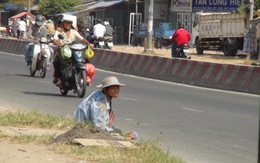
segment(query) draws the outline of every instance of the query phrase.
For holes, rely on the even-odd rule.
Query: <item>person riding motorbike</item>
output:
[[[55,58],[53,62],[54,71],[53,75],[54,79],[53,78],[53,83],[57,85],[61,85],[62,84],[61,77],[62,77],[61,70],[61,62],[63,59],[61,55],[61,47],[65,46],[64,45],[72,43],[74,41],[79,40],[86,44],[88,44],[92,49],[94,46],[94,45],[89,43],[89,42],[80,35],[76,30],[72,29],[72,25],[73,21],[69,15],[63,15],[60,20],[60,28],[57,30],[56,31],[54,35],[54,39],[53,41],[55,45],[59,47],[55,56]],[[60,40],[58,36],[60,34],[64,36],[64,39]]]
[[[106,28],[102,23],[101,19],[99,19],[98,18],[97,23],[95,26],[94,24],[93,31],[94,36],[98,37],[96,38],[103,37],[104,37],[104,35],[106,32]]]
[[[106,30],[105,35],[104,33],[104,37],[113,37],[113,35],[114,31],[112,27],[108,21],[105,21],[104,23]]]
[[[48,19],[46,24],[45,25],[45,26],[47,30],[47,36],[50,43],[52,42],[51,39],[52,38],[53,38],[55,31],[55,27],[54,22],[50,19]],[[51,48],[50,47],[51,54],[49,62],[49,66],[51,64],[54,56],[54,50]]]
[[[39,37],[43,37],[47,38],[47,31],[45,27],[46,26],[43,26],[44,17],[41,15],[36,15],[35,22],[35,24],[32,24],[29,29],[28,32],[28,39],[37,40],[41,38]],[[27,44],[25,48],[25,64],[29,69],[32,63],[30,53],[31,55],[32,48],[34,44],[35,43],[31,42]]]
[[[179,24],[178,28],[174,33],[171,39],[171,42],[173,42],[172,49],[171,48],[172,53],[172,57],[176,57],[176,55],[177,57],[176,48],[183,46],[184,44],[188,44],[188,41],[189,43],[191,36],[190,38],[190,34],[186,29],[185,31],[184,26],[183,24]],[[187,59],[190,59],[190,56],[186,56]]]

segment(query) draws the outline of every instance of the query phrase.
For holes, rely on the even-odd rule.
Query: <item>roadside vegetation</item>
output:
[[[55,136],[53,135],[43,135],[39,136],[33,135],[25,135],[15,136],[9,135],[5,133],[0,132],[0,141],[10,141],[22,144],[43,144],[48,145],[50,149],[58,153],[67,155],[72,157],[76,159],[93,162],[98,162],[109,163],[107,162],[120,163],[124,162],[130,163],[134,162],[143,163],[184,163],[180,158],[174,157],[168,153],[165,153],[160,147],[159,140],[150,141],[138,140],[138,142],[134,142],[135,146],[136,147],[128,148],[102,147],[90,147],[80,146],[76,144],[66,144],[62,143],[50,144],[47,142]],[[71,118],[60,116],[54,116],[46,114],[42,114],[38,112],[34,111],[30,112],[20,111],[12,112],[9,111],[5,112],[0,112],[0,126],[32,127],[37,128],[52,129],[67,130],[73,127],[75,123]]]

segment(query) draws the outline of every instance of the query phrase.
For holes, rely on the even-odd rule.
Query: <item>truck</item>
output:
[[[171,40],[172,36],[175,31],[173,28],[172,30],[171,23],[160,23],[159,28],[160,29],[155,29],[154,32],[154,38],[155,40],[154,44],[155,48],[163,48],[161,47],[167,48],[171,48],[172,44]]]
[[[192,31],[192,43],[196,48],[197,54],[203,54],[204,49],[205,50],[213,49],[218,50],[222,50],[225,56],[235,56],[238,50],[243,50],[244,35],[247,23],[247,20],[244,14],[236,13],[231,13],[227,12],[223,13],[207,13],[199,12],[195,14]]]
[[[171,24],[169,23],[161,23],[160,22],[159,27],[153,29],[152,34],[154,46],[156,49],[164,47],[167,48],[171,47],[172,44],[171,41],[170,42],[172,36],[175,31],[176,30],[171,29]],[[134,46],[144,46],[145,37],[146,39],[148,36],[147,25],[145,24],[139,28],[135,29],[132,36],[131,43]]]

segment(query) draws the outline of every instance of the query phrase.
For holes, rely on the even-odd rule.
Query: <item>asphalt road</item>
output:
[[[148,79],[98,70],[94,80],[93,86],[87,88],[87,95],[97,89],[94,85],[98,85],[105,76],[116,75],[122,83],[127,83],[127,86],[122,88],[119,97],[113,100],[113,108],[116,114],[115,125],[125,131],[134,130],[138,132],[140,139],[158,140],[164,149],[190,163],[257,163],[259,112],[259,96],[232,92],[227,92],[184,85]],[[40,112],[58,115],[65,115],[71,117],[76,107],[83,99],[78,98],[77,95],[71,92],[65,97],[61,96],[58,88],[52,84],[52,68],[42,80],[37,72],[35,77],[30,77],[28,69],[24,65],[24,58],[20,56],[0,53],[0,107],[5,108],[32,110],[39,110]]]

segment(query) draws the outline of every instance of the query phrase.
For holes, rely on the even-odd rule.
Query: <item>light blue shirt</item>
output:
[[[99,127],[102,129],[107,131],[108,132],[112,132],[113,130],[112,128],[108,126],[110,118],[109,114],[110,108],[111,110],[109,102],[106,96],[102,91],[103,90],[99,90],[92,93],[79,104],[74,113],[74,120],[78,121],[79,122],[86,122],[91,121],[93,122],[95,126]]]

